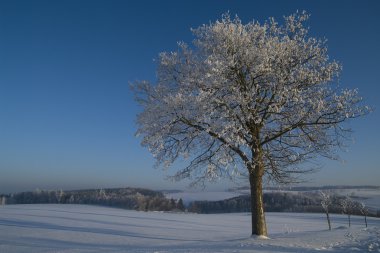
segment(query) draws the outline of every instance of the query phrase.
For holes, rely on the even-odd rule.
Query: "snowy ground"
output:
[[[282,252],[286,253],[299,252],[380,252],[380,219],[369,218],[369,229],[364,228],[362,217],[353,217],[353,224],[350,229],[346,228],[347,221],[345,216],[337,215],[332,215],[333,231],[328,231],[325,219],[322,214],[267,213],[267,221],[271,239],[267,240],[250,238],[250,217],[248,213],[230,214],[210,214],[206,215],[185,213],[139,212],[112,208],[78,205],[10,205],[0,207],[0,252],[10,253],[15,252],[63,252],[67,253],[82,252],[167,252],[261,252]]]

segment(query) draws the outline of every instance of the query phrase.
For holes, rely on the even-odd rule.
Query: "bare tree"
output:
[[[320,191],[321,199],[322,197],[321,204],[324,211],[325,211],[328,224],[329,230],[331,230],[331,225],[329,213],[329,208],[332,204],[332,201],[330,193],[322,191]]]
[[[359,209],[361,214],[364,215],[365,225],[367,227],[368,227],[367,224],[367,218],[369,211],[367,206],[362,202],[359,205]]]
[[[356,90],[338,90],[335,82],[341,68],[339,63],[328,59],[326,41],[308,36],[308,28],[303,24],[310,16],[303,12],[285,17],[284,24],[280,25],[272,18],[263,24],[253,21],[244,25],[239,18],[231,19],[228,14],[222,16],[221,20],[192,30],[196,38],[192,46],[180,42],[178,51],[159,54],[157,73],[157,83],[154,85],[145,80],[131,84],[137,99],[144,109],[137,117],[138,128],[137,135],[142,136],[142,145],[148,147],[156,159],[158,166],[168,167],[178,160],[185,161],[185,166],[172,176],[176,180],[190,178],[194,185],[216,180],[222,177],[234,179],[248,178],[251,190],[252,235],[268,235],[265,221],[262,186],[265,178],[281,183],[293,182],[300,173],[312,171],[309,166],[301,167],[302,162],[321,156],[336,159],[335,148],[340,147],[351,130],[343,123],[368,113],[368,108],[362,105]]]
[[[355,206],[355,204],[350,197],[347,196],[341,200],[340,203],[342,210],[342,212],[348,216],[349,228],[351,225],[351,216],[354,210]]]

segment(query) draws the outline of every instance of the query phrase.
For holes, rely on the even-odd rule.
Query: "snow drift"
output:
[[[270,240],[255,239],[250,237],[250,215],[246,213],[202,215],[201,214],[181,213],[142,212],[112,208],[81,205],[9,205],[0,207],[0,252],[14,253],[25,252],[63,252],[68,253],[83,252],[211,252],[318,252],[322,250],[330,252],[380,252],[380,219],[369,218],[369,228],[365,230],[363,218],[355,215],[352,219],[352,227],[348,230],[346,217],[341,215],[331,215],[333,231],[328,231],[326,221],[323,214],[273,213],[267,213],[267,218]]]

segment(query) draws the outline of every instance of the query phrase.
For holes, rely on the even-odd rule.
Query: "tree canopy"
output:
[[[356,90],[340,89],[337,81],[342,68],[341,64],[328,58],[326,40],[310,37],[305,23],[310,16],[305,12],[286,16],[282,25],[272,18],[262,24],[256,21],[245,24],[237,17],[231,18],[229,14],[223,15],[221,20],[192,30],[195,38],[191,45],[179,42],[177,51],[160,53],[158,61],[156,85],[144,81],[133,84],[137,99],[144,109],[138,116],[138,129],[137,134],[142,136],[142,145],[148,147],[156,159],[158,165],[169,166],[179,158],[187,160],[187,164],[174,175],[174,179],[192,178],[195,183],[219,178],[224,176],[231,177],[242,175],[250,177],[251,188],[262,184],[261,178],[265,175],[276,182],[285,183],[292,182],[294,175],[307,171],[311,167],[300,166],[303,162],[321,156],[336,159],[336,147],[341,147],[351,131],[344,122],[366,114],[369,108],[361,104],[361,98]],[[263,212],[260,207],[257,212]],[[263,194],[259,193],[256,198]]]
[[[178,157],[192,160],[188,166],[174,175],[178,180],[196,174],[195,180],[214,179],[224,175],[232,176],[246,172],[240,170],[253,161],[253,154],[258,145],[262,147],[266,171],[267,175],[280,182],[289,182],[291,174],[303,171],[299,164],[318,155],[335,159],[334,147],[342,145],[350,129],[341,124],[349,119],[358,117],[368,112],[368,107],[360,105],[361,98],[356,90],[338,90],[337,79],[342,68],[338,62],[329,59],[325,40],[308,37],[308,30],[303,23],[310,17],[304,12],[286,17],[284,25],[280,25],[272,18],[263,24],[254,21],[244,25],[239,18],[231,19],[228,14],[223,15],[222,20],[192,30],[196,38],[191,47],[180,41],[178,51],[161,53],[158,61],[157,84],[153,85],[147,82],[139,82],[134,84],[144,111],[138,115],[138,134],[143,136],[142,144],[148,147],[159,163],[169,167]],[[255,134],[256,129],[260,129],[259,134]]]

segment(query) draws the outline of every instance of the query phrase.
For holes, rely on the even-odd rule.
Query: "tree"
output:
[[[367,218],[369,211],[367,206],[362,202],[359,205],[359,209],[361,214],[364,215],[365,225],[367,227],[368,227],[367,224]]]
[[[69,204],[74,204],[75,203],[75,199],[74,195],[71,195],[68,201]]]
[[[97,200],[103,201],[108,199],[108,196],[106,192],[102,187],[97,193]]]
[[[0,205],[6,205],[6,201],[7,203],[6,198],[5,196],[1,196],[0,201]]]
[[[184,211],[185,210],[185,206],[184,206],[182,198],[180,198],[177,203],[176,206],[176,208],[180,210],[180,211]]]
[[[177,203],[176,205],[176,201],[172,198],[170,200],[170,210],[176,209]]]
[[[342,210],[342,212],[348,216],[348,218],[349,228],[351,225],[351,216],[354,210],[355,206],[355,204],[350,197],[347,196],[341,200],[340,203]]]
[[[55,195],[58,203],[62,203],[61,202],[63,199],[65,194],[63,190],[61,189],[56,191],[55,190]]]
[[[332,204],[331,195],[327,192],[320,191],[321,199],[322,197],[321,204],[324,211],[325,211],[328,224],[329,230],[331,230],[331,225],[329,213],[329,208]]]
[[[294,182],[300,173],[311,171],[312,168],[299,166],[303,162],[321,156],[337,159],[335,148],[341,146],[350,131],[344,123],[349,120],[366,114],[369,109],[361,104],[361,100],[356,90],[345,90],[339,91],[335,82],[341,70],[341,65],[335,61],[328,60],[326,41],[308,36],[308,30],[304,24],[309,15],[304,12],[285,17],[284,24],[280,25],[272,18],[263,24],[256,22],[245,24],[237,17],[232,20],[228,14],[223,15],[221,20],[192,30],[195,39],[191,47],[181,41],[177,51],[159,54],[157,73],[157,84],[152,84],[147,81],[136,82],[132,85],[137,101],[144,107],[137,117],[138,128],[137,135],[142,137],[142,145],[147,147],[156,159],[158,166],[168,167],[178,160],[185,162],[185,166],[173,175],[173,179],[178,180],[190,178],[195,185],[225,177],[232,179],[246,177],[250,183],[252,210],[252,235],[267,235],[264,211],[262,186],[264,179],[273,180],[280,183]]]

